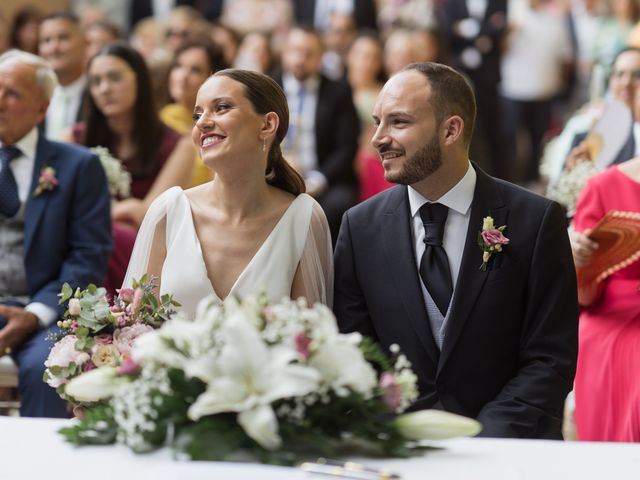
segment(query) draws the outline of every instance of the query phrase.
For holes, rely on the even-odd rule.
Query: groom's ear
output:
[[[444,120],[443,124],[444,138],[444,142],[447,146],[455,144],[463,140],[464,134],[464,121],[459,115],[454,115]]]
[[[278,115],[274,112],[269,112],[263,116],[263,124],[261,130],[261,134],[266,136],[275,135],[278,129],[280,121]]]

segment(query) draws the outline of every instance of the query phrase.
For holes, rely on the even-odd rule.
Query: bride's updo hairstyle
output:
[[[289,111],[286,96],[278,83],[268,76],[257,72],[239,69],[225,69],[217,72],[212,76],[225,76],[244,85],[245,96],[251,103],[255,112],[262,115],[272,112],[276,113],[279,118],[279,125],[268,153],[266,172],[266,180],[268,184],[286,191],[295,195],[305,192],[305,182],[301,176],[285,159],[282,153],[281,144],[287,134],[289,123]]]

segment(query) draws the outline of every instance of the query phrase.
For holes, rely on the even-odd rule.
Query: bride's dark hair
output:
[[[273,142],[268,153],[266,172],[266,182],[271,185],[296,195],[305,192],[305,182],[299,173],[287,162],[282,153],[281,143],[286,136],[289,124],[289,111],[286,96],[278,83],[266,75],[257,72],[239,69],[225,69],[217,72],[212,76],[225,76],[244,85],[245,95],[252,105],[256,113],[263,115],[270,112],[276,113],[279,118],[279,125]]]

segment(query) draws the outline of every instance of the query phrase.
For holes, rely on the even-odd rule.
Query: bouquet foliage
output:
[[[137,338],[132,351],[132,366],[124,372],[112,367],[100,368],[75,379],[67,385],[67,395],[95,402],[109,399],[108,404],[89,408],[79,424],[62,430],[68,441],[79,445],[121,443],[140,453],[168,445],[187,458],[201,460],[253,458],[266,463],[289,464],[310,456],[333,456],[353,453],[386,456],[407,456],[421,449],[414,440],[477,433],[480,425],[473,420],[441,412],[426,411],[400,415],[417,397],[416,378],[406,358],[394,346],[391,359],[371,342],[356,333],[340,334],[331,310],[321,304],[309,308],[303,299],[268,305],[264,297],[240,300],[230,299],[220,306],[211,298],[201,301],[194,321],[177,314],[156,330]],[[379,367],[380,375],[369,361]]]
[[[116,298],[110,303],[104,288],[99,288],[92,284],[86,289],[73,291],[69,284],[65,283],[59,296],[59,303],[69,302],[62,321],[58,321],[59,332],[52,337],[56,341],[45,363],[44,381],[57,390],[62,397],[75,403],[82,403],[82,399],[71,398],[65,393],[66,385],[71,379],[97,368],[103,366],[126,368],[129,360],[133,341],[139,336],[158,327],[171,316],[179,305],[170,295],[164,295],[158,300],[154,294],[155,282],[149,281],[145,275],[139,282],[134,280],[133,287],[120,289]]]

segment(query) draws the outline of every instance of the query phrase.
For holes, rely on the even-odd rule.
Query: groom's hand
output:
[[[6,318],[7,322],[6,326],[0,331],[0,356],[8,354],[20,347],[30,336],[38,330],[39,326],[39,322],[36,315],[22,308],[2,305],[0,305],[0,315]]]

